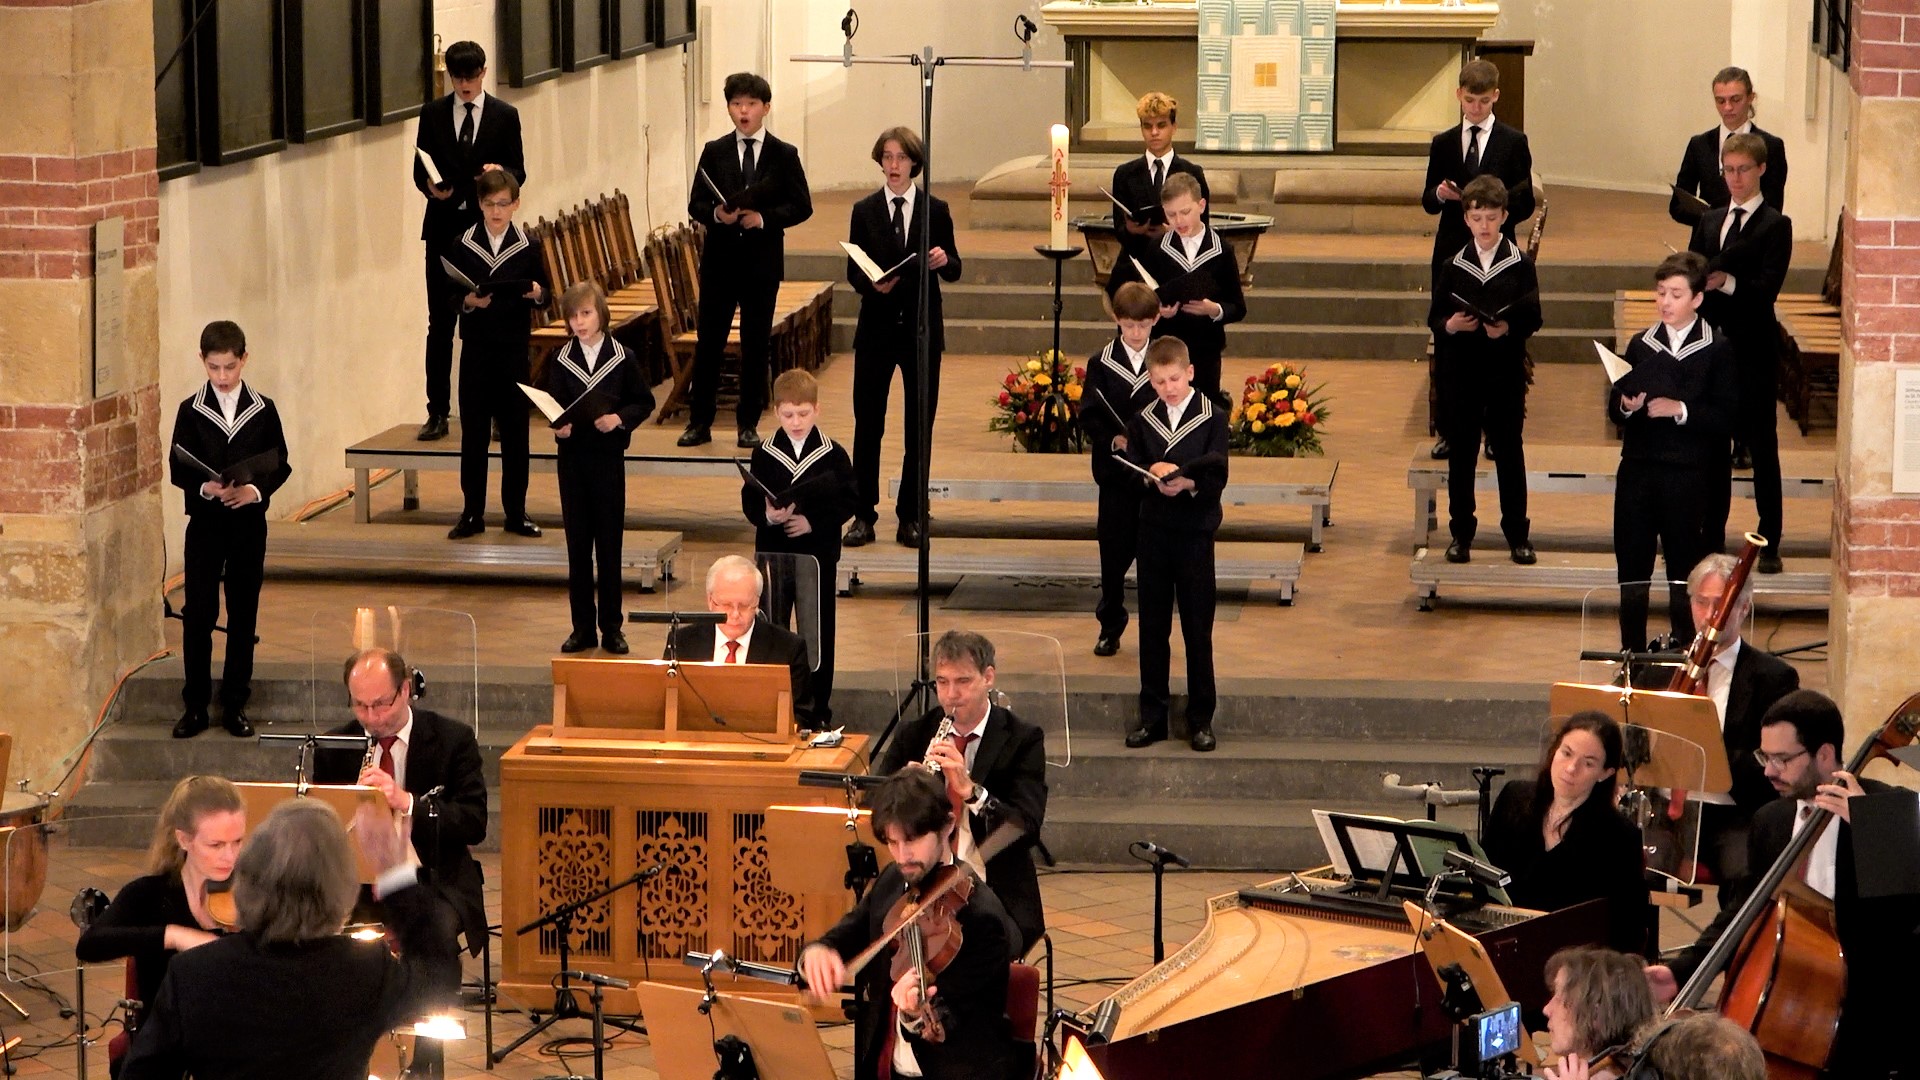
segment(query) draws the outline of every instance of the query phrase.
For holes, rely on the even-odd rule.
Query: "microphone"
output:
[[[701,970],[703,975],[707,974],[717,968],[733,973],[737,975],[738,971],[735,961],[722,950],[716,948],[711,954]]]
[[[637,883],[645,881],[664,872],[664,864],[656,863],[646,869],[636,872],[630,880]]]
[[[1503,888],[1510,884],[1511,876],[1505,871],[1464,852],[1456,850],[1449,850],[1443,853],[1444,864],[1451,869],[1462,871],[1479,883],[1490,888]]]
[[[1133,846],[1162,863],[1174,863],[1185,869],[1191,869],[1190,860],[1152,842],[1143,840],[1135,842]]]
[[[1016,37],[1022,42],[1022,71],[1028,71],[1032,69],[1033,50],[1031,43],[1031,39],[1038,27],[1025,14],[1018,14],[1015,19],[1014,30]]]
[[[570,979],[603,987],[622,989],[628,989],[632,986],[628,980],[592,972],[576,970],[562,971],[563,976]]]

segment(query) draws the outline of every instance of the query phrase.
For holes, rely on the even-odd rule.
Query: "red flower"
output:
[[[1010,371],[1005,377],[1004,384],[1010,388],[1015,386],[1018,381],[1018,374]]]
[[[1003,391],[998,396],[998,403],[1002,406],[1008,406],[1011,401],[1011,395],[1007,392]]]
[[[1249,387],[1255,386],[1259,381],[1257,376],[1248,376],[1245,381],[1245,385]]]
[[[1084,380],[1086,372],[1085,367],[1081,366],[1079,367],[1075,367],[1073,373],[1075,378],[1078,379]]]
[[[1317,423],[1317,414],[1310,410],[1301,415],[1301,419],[1304,424],[1311,426]]]

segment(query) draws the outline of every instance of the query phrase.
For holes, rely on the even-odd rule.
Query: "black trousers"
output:
[[[1225,394],[1221,385],[1223,364],[1221,347],[1210,343],[1195,344],[1187,340],[1190,361],[1193,367],[1192,388],[1206,394],[1223,407],[1231,408],[1232,402]]]
[[[482,517],[485,511],[491,427],[498,422],[502,463],[501,506],[509,522],[524,516],[529,464],[529,401],[516,384],[528,381],[527,343],[521,339],[503,345],[485,341],[463,341],[460,388],[461,448],[460,484],[464,502],[463,516]]]
[[[425,278],[428,312],[428,327],[425,351],[425,370],[428,414],[445,418],[450,412],[453,344],[462,304],[460,294],[454,289],[441,264],[441,258],[454,238],[428,238],[425,244]]]
[[[1143,524],[1139,529],[1137,574],[1140,608],[1140,678],[1139,715],[1141,727],[1165,732],[1169,714],[1172,617],[1177,604],[1186,654],[1188,697],[1186,715],[1190,731],[1210,729],[1216,702],[1212,638],[1216,601],[1213,533],[1173,531]]]
[[[1452,538],[1464,545],[1471,544],[1477,532],[1475,476],[1483,434],[1487,443],[1500,448],[1494,463],[1498,485],[1502,533],[1510,548],[1529,539],[1530,529],[1523,440],[1525,389],[1525,371],[1515,368],[1510,379],[1503,378],[1469,386],[1449,385],[1450,380],[1440,379],[1437,383],[1448,406],[1441,414],[1441,432],[1450,446],[1448,474],[1449,527]],[[1455,358],[1448,363],[1458,365],[1464,361]]]
[[[612,448],[570,449],[570,439],[559,440],[557,474],[568,563],[568,590],[572,630],[575,634],[608,636],[621,631],[624,621],[621,560],[626,488],[622,455]]]
[[[696,348],[689,400],[689,420],[691,426],[710,427],[715,417],[721,364],[736,308],[739,312],[740,336],[739,392],[736,419],[738,429],[756,428],[763,408],[768,382],[770,335],[779,282],[775,281],[743,281],[733,276],[716,273],[701,276]]]
[[[819,571],[817,581],[808,585],[785,567],[766,561],[760,564],[766,579],[765,608],[769,619],[776,624],[805,634],[794,615],[797,609],[804,610],[810,602],[818,605],[818,652],[812,657],[816,662],[809,684],[810,703],[794,703],[811,705],[810,725],[818,730],[827,728],[832,717],[831,698],[834,682],[837,581],[837,559],[821,559],[815,554]],[[817,597],[805,596],[808,588],[817,588]]]
[[[1739,351],[1737,361],[1739,374],[1737,406],[1735,416],[1735,439],[1746,446],[1753,463],[1753,478],[1757,520],[1755,531],[1768,541],[1768,552],[1779,554],[1783,528],[1782,485],[1777,426],[1778,365],[1776,356],[1769,350]],[[1727,551],[1727,525],[1731,510],[1731,486],[1721,491],[1708,520],[1707,540],[1710,553]]]
[[[226,608],[226,650],[220,697],[223,708],[232,713],[243,709],[249,699],[267,528],[264,511],[255,509],[233,514],[189,516],[186,529],[184,551],[185,584],[182,647],[185,682],[182,697],[187,709],[204,710],[212,699],[211,664],[212,632],[219,616],[221,583],[224,576]]]
[[[1140,538],[1139,507],[1145,492],[1143,485],[1129,473],[1124,477],[1114,477],[1098,485],[1097,532],[1100,563],[1100,593],[1095,612],[1102,637],[1120,638],[1128,624],[1125,590],[1125,573],[1136,559]]]
[[[921,500],[915,479],[919,474],[919,440],[915,437],[921,388],[914,340],[909,336],[890,347],[868,347],[855,350],[853,401],[855,428],[853,463],[859,496],[856,517],[870,524],[878,520],[881,448],[886,433],[889,398],[894,368],[900,369],[903,387],[901,413],[905,447],[902,465],[900,490],[895,505],[897,522],[918,521]],[[941,352],[930,349],[927,394],[928,429],[930,434],[938,408]]]
[[[1689,642],[1695,634],[1683,579],[1708,552],[1705,516],[1716,500],[1716,487],[1724,491],[1729,481],[1721,470],[1633,460],[1622,461],[1617,475],[1614,514],[1614,537],[1618,582],[1647,582],[1652,575],[1657,547],[1664,555],[1667,577],[1677,583],[1670,590],[1669,613],[1672,632],[1678,641]],[[1623,649],[1641,649],[1647,642],[1648,587],[1643,585],[1621,589],[1619,624]]]

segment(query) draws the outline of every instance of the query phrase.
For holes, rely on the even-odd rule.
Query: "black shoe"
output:
[[[1438,460],[1447,459],[1451,453],[1450,445],[1447,439],[1441,438],[1436,440],[1429,452],[1431,459]]]
[[[1142,748],[1163,740],[1168,736],[1164,727],[1152,728],[1142,724],[1129,731],[1125,738],[1125,745],[1129,748]]]
[[[742,449],[753,449],[759,447],[763,441],[755,428],[744,428],[737,431],[736,446]]]
[[[178,739],[191,738],[206,730],[210,725],[208,714],[204,708],[186,710],[179,719],[172,729],[172,737]]]
[[[483,517],[463,515],[448,533],[448,539],[457,540],[477,535],[483,532],[485,528]]]
[[[1197,727],[1191,732],[1189,741],[1191,749],[1197,752],[1211,752],[1217,747],[1217,741],[1209,727]]]
[[[582,633],[576,630],[560,645],[560,652],[570,654],[581,652],[594,647],[595,639],[593,632]]]
[[[422,424],[417,433],[416,437],[417,441],[435,441],[446,437],[449,433],[449,428],[446,416],[430,414],[427,420]]]
[[[1117,654],[1119,647],[1119,640],[1118,635],[1101,634],[1093,648],[1093,655],[1100,657],[1110,657]]]
[[[675,444],[680,447],[690,447],[702,445],[711,442],[710,428],[701,425],[689,424]]]
[[[1470,562],[1470,542],[1455,540],[1446,549],[1445,558],[1448,563],[1461,564]]]
[[[255,736],[255,729],[243,711],[239,710],[227,711],[222,722],[226,731],[231,735],[238,738],[250,738]]]
[[[918,522],[912,521],[906,521],[899,524],[896,534],[896,539],[898,543],[909,548],[920,548],[923,539]]]
[[[875,537],[873,523],[855,518],[850,524],[843,538],[843,545],[847,547],[858,547],[863,546],[874,541]]]
[[[1749,450],[1744,446],[1736,446],[1733,453],[1731,467],[1735,470],[1749,470],[1753,468],[1753,462]]]
[[[1511,546],[1510,553],[1511,560],[1516,564],[1526,566],[1534,565],[1537,561],[1537,553],[1529,541],[1522,541]]]
[[[507,532],[517,535],[530,538],[540,538],[543,534],[541,527],[523,514],[515,518],[510,518],[504,527]]]
[[[1759,556],[1755,567],[1760,574],[1781,574],[1784,568],[1782,558],[1777,554],[1767,550]]]
[[[627,655],[630,651],[630,647],[623,633],[616,631],[601,636],[601,648],[606,652],[617,655]]]

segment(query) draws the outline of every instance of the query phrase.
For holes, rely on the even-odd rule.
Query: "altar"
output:
[[[1495,0],[1339,0],[1334,5],[1331,139],[1298,148],[1357,155],[1421,155],[1433,133],[1459,121],[1455,91],[1460,68],[1500,15]],[[1134,102],[1149,90],[1164,90],[1181,102],[1181,149],[1193,149],[1202,102],[1223,96],[1222,75],[1200,72],[1202,9],[1207,9],[1210,30],[1238,21],[1231,0],[1113,3],[1100,0],[1053,0],[1040,8],[1043,20],[1063,34],[1074,69],[1067,85],[1066,116],[1073,150],[1135,151],[1140,142]],[[1303,88],[1303,113],[1327,107],[1312,90]],[[1257,83],[1271,86],[1274,76],[1262,70]],[[1311,72],[1302,72],[1302,84],[1311,83]]]

